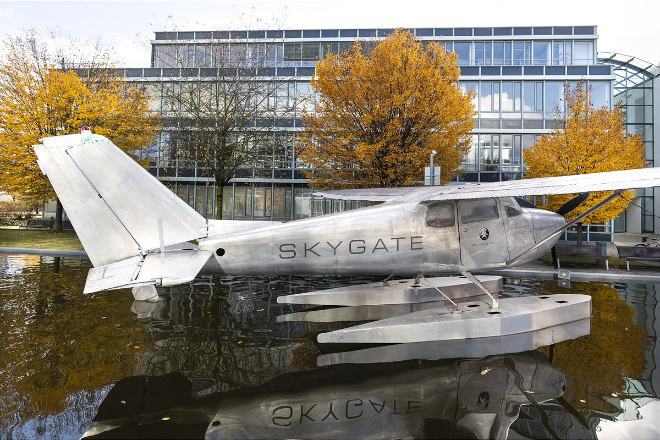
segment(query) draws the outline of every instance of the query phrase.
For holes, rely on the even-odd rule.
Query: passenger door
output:
[[[461,264],[468,268],[490,266],[504,263],[508,257],[508,244],[502,218],[499,213],[497,199],[490,198],[489,199],[459,200],[459,230],[461,257]]]

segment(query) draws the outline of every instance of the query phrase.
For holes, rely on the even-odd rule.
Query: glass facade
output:
[[[149,152],[152,172],[205,216],[214,217],[216,189],[206,169],[194,162],[179,159],[169,146],[169,137],[177,128],[180,111],[167,97],[178,89],[183,68],[194,72],[201,80],[222,75],[222,68],[254,65],[255,69],[246,69],[245,75],[259,81],[278,82],[277,94],[266,103],[274,107],[294,105],[295,113],[280,122],[276,133],[266,133],[254,147],[260,149],[259,157],[241,169],[223,191],[223,218],[288,220],[356,208],[361,203],[324,200],[313,196],[302,173],[306,166],[296,158],[294,139],[301,126],[298,114],[301,110],[314,111],[315,100],[309,84],[316,61],[331,52],[338,53],[348,49],[358,40],[366,52],[394,30],[390,29],[321,29],[315,30],[210,31],[198,32],[157,32],[152,47],[151,68],[124,70],[128,80],[141,83],[150,96],[153,108],[162,112],[165,117],[165,127],[158,142]],[[562,111],[562,87],[584,79],[590,83],[594,104],[612,106],[612,72],[609,66],[596,64],[597,35],[595,26],[561,26],[554,27],[438,28],[410,29],[423,42],[436,41],[457,54],[461,69],[460,86],[466,91],[474,91],[477,114],[471,148],[462,165],[463,172],[455,181],[490,181],[520,179],[524,172],[523,150],[533,145],[538,136],[554,128],[556,115]]]
[[[645,148],[645,158],[649,166],[654,166],[656,160],[654,156],[655,128],[657,124],[654,118],[654,96],[659,92],[653,88],[660,73],[660,69],[652,64],[626,55],[604,53],[598,58],[598,62],[612,66],[612,71],[614,75],[613,87],[614,103],[623,106],[625,114],[625,126],[628,133],[642,136]],[[660,231],[660,225],[656,226],[654,189],[637,190],[637,198],[634,203],[615,220],[615,230],[619,232],[630,231],[644,233],[652,233]]]

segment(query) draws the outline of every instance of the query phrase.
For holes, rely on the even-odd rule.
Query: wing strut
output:
[[[469,271],[461,271],[461,274],[474,284],[491,298],[492,302],[491,309],[497,309],[499,305],[495,298],[481,281]]]
[[[591,208],[567,223],[563,226],[550,234],[521,253],[506,262],[507,265],[511,265],[516,263],[523,257],[549,241],[559,234],[584,218],[588,216],[600,208],[609,203],[622,194],[622,193],[627,190],[621,189],[615,191],[609,196]]]

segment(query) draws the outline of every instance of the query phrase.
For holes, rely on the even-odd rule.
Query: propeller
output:
[[[584,192],[586,193],[581,193],[564,204],[555,212],[563,216],[575,209],[580,205],[590,196],[590,192]]]

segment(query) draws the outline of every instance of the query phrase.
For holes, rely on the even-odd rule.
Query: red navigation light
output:
[[[91,128],[88,126],[84,126],[80,128],[81,136],[81,137],[83,141],[87,141],[91,139],[92,133]]]

